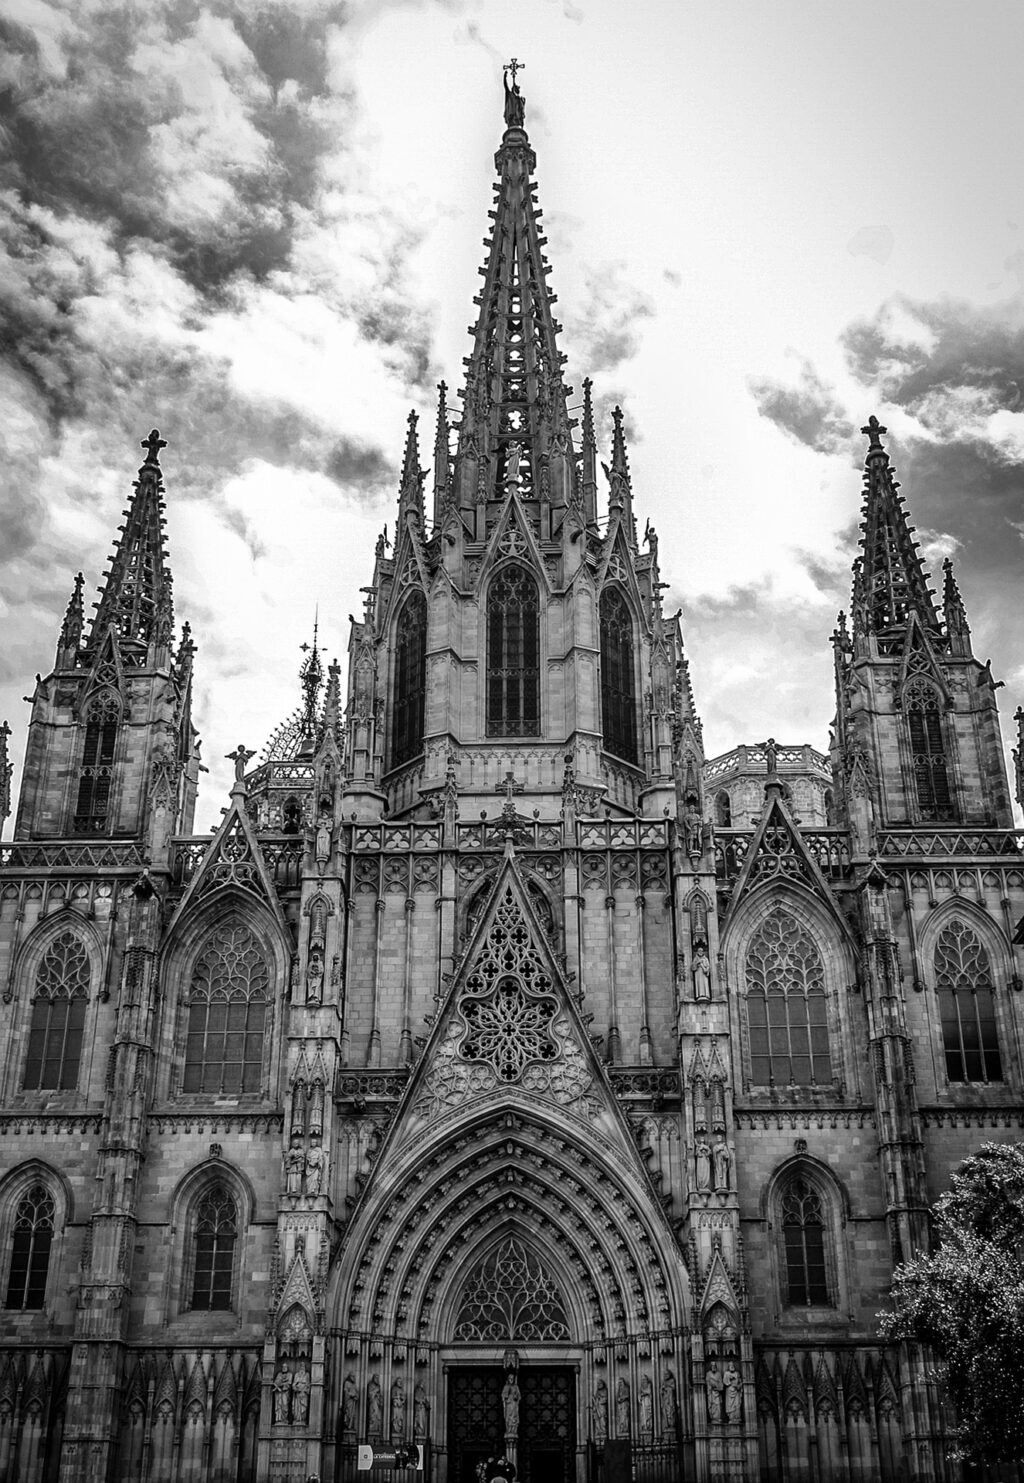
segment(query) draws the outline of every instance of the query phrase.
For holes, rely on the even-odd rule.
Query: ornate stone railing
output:
[[[755,766],[767,769],[767,756],[763,745],[748,745],[744,744],[721,756],[704,763],[703,775],[706,785],[727,774]],[[795,746],[777,746],[777,767],[780,772],[801,771],[805,772],[816,771],[831,774],[831,765],[827,756],[818,752],[807,744]]]
[[[140,845],[134,840],[59,840],[40,842],[17,842],[0,844],[0,869],[24,871],[79,871],[91,869],[134,871],[140,870],[144,862]]]
[[[892,858],[958,859],[1006,857],[1024,859],[1024,831],[1016,830],[926,829],[917,828],[905,830],[887,830],[878,834],[878,851],[881,856]]]
[[[418,851],[439,849],[441,844],[441,826],[437,824],[423,824],[402,822],[386,823],[369,825],[355,825],[352,832],[351,847],[354,851]]]
[[[579,821],[577,825],[577,836],[580,848],[589,849],[665,848],[668,842],[668,821],[663,819],[648,820],[640,819],[621,820]]]
[[[261,852],[275,884],[282,888],[294,887],[299,885],[305,845],[301,836],[291,835],[259,835],[258,839]],[[187,886],[201,863],[211,843],[211,836],[179,837],[172,841],[170,867],[172,883],[176,886]]]
[[[503,849],[506,829],[499,819],[495,818],[475,824],[460,825],[458,831],[458,841],[460,849],[472,850],[481,849]],[[560,824],[527,821],[515,828],[516,849],[556,849],[562,846],[562,830]]]
[[[844,879],[851,869],[848,835],[844,830],[818,830],[801,831],[801,838],[824,876],[828,879]],[[715,834],[716,873],[720,879],[733,879],[739,874],[754,836],[753,831],[735,831],[716,829]]]

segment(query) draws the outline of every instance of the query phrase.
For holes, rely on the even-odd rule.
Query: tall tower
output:
[[[172,584],[164,537],[165,514],[159,454],[165,443],[155,429],[142,444],[147,451],[119,531],[91,623],[83,610],[83,575],[77,575],[59,636],[52,673],[36,681],[14,838],[22,840],[77,839],[136,839],[151,859],[166,852],[171,835],[191,830],[198,775],[197,741],[191,722],[191,672],[194,647],[186,624],[177,652],[173,647]]]
[[[870,440],[865,465],[861,546],[854,573],[850,630],[842,614],[835,636],[837,706],[835,753],[841,788],[861,852],[870,852],[872,831],[916,825],[1008,828],[1013,822],[992,675],[974,656],[966,613],[949,560],[946,564],[941,616],[926,576],[903,499],[881,439],[886,431],[873,416],[863,430]]]

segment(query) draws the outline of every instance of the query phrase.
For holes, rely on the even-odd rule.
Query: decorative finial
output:
[[[150,466],[159,467],[159,451],[167,446],[166,440],[162,439],[158,430],[154,428],[146,440],[142,440],[141,446],[147,450],[147,455],[144,466]]]
[[[860,431],[869,438],[869,452],[879,451],[886,452],[880,440],[881,436],[887,434],[888,429],[879,423],[878,418],[872,414],[869,418],[866,425]]]
[[[516,79],[519,70],[525,70],[525,64],[520,63],[514,56],[511,61],[504,65],[504,85],[505,95],[504,116],[507,129],[523,129],[525,117],[525,101],[518,87]],[[510,72],[512,77],[512,83],[510,88],[509,79]]]

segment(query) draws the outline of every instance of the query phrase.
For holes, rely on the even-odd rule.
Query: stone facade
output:
[[[657,535],[638,541],[623,421],[615,418],[603,513],[589,381],[579,428],[569,419],[521,100],[512,80],[475,335],[457,420],[442,385],[431,468],[422,471],[414,416],[407,435],[394,547],[381,538],[362,619],[353,623],[347,690],[313,645],[302,671],[300,705],[259,758],[240,745],[228,812],[212,838],[191,834],[199,760],[190,714],[192,640],[174,642],[157,433],[152,435],[94,620],[87,626],[77,579],[50,674],[37,682],[13,843],[0,845],[0,1136],[0,1478],[25,1482],[354,1479],[358,1444],[419,1446],[436,1483],[467,1483],[486,1454],[513,1457],[524,1480],[650,1479],[952,1479],[946,1416],[923,1354],[881,1346],[875,1325],[897,1260],[928,1244],[928,1210],[957,1161],[985,1140],[1017,1138],[1024,1113],[1017,922],[1024,911],[1024,842],[1013,826],[990,672],[973,657],[965,610],[949,567],[939,614],[874,420],[868,425],[864,529],[851,609],[833,634],[838,708],[830,755],[764,742],[707,761],[677,620],[663,615]]]

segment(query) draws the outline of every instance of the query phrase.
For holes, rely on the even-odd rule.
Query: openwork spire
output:
[[[559,327],[552,314],[553,296],[546,283],[548,271],[539,224],[541,215],[531,177],[536,161],[524,127],[525,103],[515,78],[522,65],[514,60],[505,71],[505,133],[495,158],[498,176],[490,237],[486,238],[487,258],[481,272],[484,281],[467,369],[458,458],[458,497],[462,508],[500,499],[505,489],[509,445],[516,444],[522,449],[518,472],[518,496],[524,501],[564,500],[564,485],[554,473],[552,458],[569,454],[569,428],[561,370],[563,359],[556,340]]]
[[[170,573],[164,543],[164,507],[159,452],[166,444],[155,428],[142,444],[148,453],[133,487],[134,492],[111,557],[110,569],[100,596],[89,638],[89,647],[96,645],[111,625],[123,641],[145,645],[168,636],[172,615]]]
[[[303,696],[300,729],[300,752],[313,751],[316,742],[318,701],[323,682],[323,667],[318,648],[318,613],[315,619],[312,645],[304,644],[300,646],[305,656],[300,669],[300,680]]]
[[[874,633],[883,649],[902,634],[911,612],[915,612],[923,626],[938,636],[941,626],[904,503],[880,437],[887,431],[873,415],[862,431],[870,440],[865,464],[861,554],[855,573],[853,611],[855,633]]]

